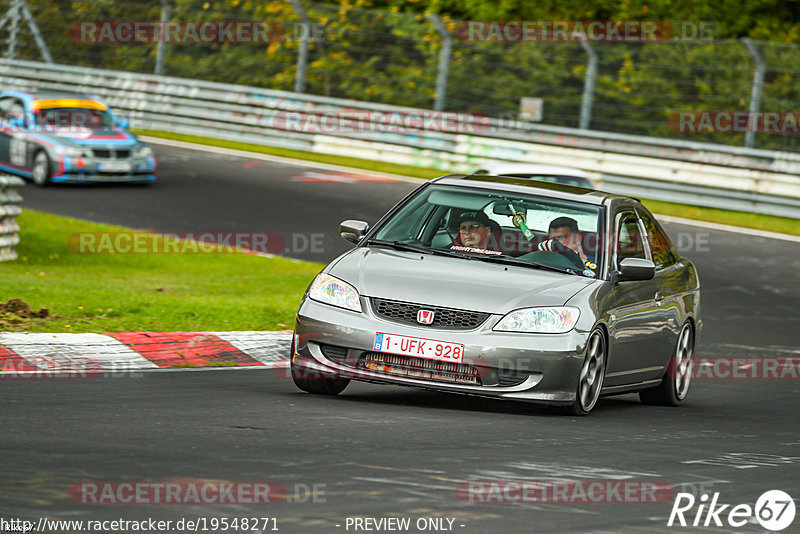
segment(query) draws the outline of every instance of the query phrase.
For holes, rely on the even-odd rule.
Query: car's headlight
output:
[[[84,156],[84,152],[82,149],[66,146],[58,145],[54,148],[57,154],[71,157],[80,157]]]
[[[498,331],[538,333],[566,333],[573,329],[580,315],[580,309],[573,307],[537,307],[516,310],[509,313],[492,329]]]
[[[311,299],[324,303],[343,308],[355,311],[362,312],[362,309],[358,293],[354,287],[343,281],[327,274],[322,273],[316,277],[310,286],[308,294]]]
[[[148,157],[152,155],[152,151],[150,147],[148,146],[143,146],[135,150],[134,156],[137,157],[141,158]]]

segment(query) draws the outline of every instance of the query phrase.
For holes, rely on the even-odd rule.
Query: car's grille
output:
[[[468,330],[476,328],[487,320],[490,314],[486,313],[424,305],[376,298],[371,299],[373,309],[378,316],[390,321],[418,326],[429,326],[435,328],[459,330]],[[429,325],[423,325],[417,322],[417,315],[420,310],[429,310],[434,312],[433,322]]]
[[[93,149],[92,151],[94,156],[97,158],[106,159],[125,159],[130,157],[131,151],[128,149],[119,149],[115,150],[109,149]]]
[[[373,372],[396,376],[471,385],[482,385],[480,375],[477,368],[471,365],[406,356],[374,352],[367,352],[362,355],[358,364],[359,368]]]
[[[347,348],[337,346],[320,344],[320,348],[324,356],[329,359],[333,361],[341,364],[345,363],[346,356],[348,351]]]

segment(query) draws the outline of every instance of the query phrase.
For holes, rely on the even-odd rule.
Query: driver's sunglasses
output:
[[[475,232],[479,230],[484,227],[484,225],[475,223],[476,224],[462,225],[458,228],[460,232]]]

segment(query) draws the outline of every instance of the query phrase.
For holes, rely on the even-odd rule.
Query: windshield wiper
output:
[[[378,240],[372,239],[365,244],[370,245],[388,246],[398,250],[422,253],[427,254],[443,255],[446,256],[471,259],[470,257],[454,252],[447,250],[428,248],[400,241],[394,241]]]
[[[526,261],[515,258],[515,257],[503,254],[504,255],[486,255],[474,256],[478,259],[484,261],[531,268],[535,268],[568,274],[578,275],[578,273],[573,269],[557,267],[540,263]]]

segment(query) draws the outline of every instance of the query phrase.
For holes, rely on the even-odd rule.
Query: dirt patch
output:
[[[26,329],[34,324],[38,324],[50,319],[54,319],[58,316],[52,316],[47,308],[42,308],[37,311],[31,308],[30,305],[21,299],[12,299],[5,303],[0,303],[0,330],[18,331]]]

